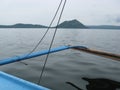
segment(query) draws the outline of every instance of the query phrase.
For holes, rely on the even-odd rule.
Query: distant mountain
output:
[[[58,28],[88,28],[80,22],[78,20],[74,19],[75,20],[65,21],[58,25]]]
[[[90,29],[120,29],[120,26],[108,25],[100,25],[96,26],[92,25],[94,26],[86,26]]]
[[[90,29],[120,29],[120,26],[108,25],[98,25],[94,26],[96,25],[90,25],[92,26],[85,25],[78,21],[79,20],[73,19],[75,20],[65,21],[58,25],[58,28],[67,28],[65,29],[70,28],[78,29],[76,28],[80,29],[79,28],[83,29],[87,29],[85,28]],[[48,26],[33,24],[29,24],[17,23],[19,24],[9,25],[0,25],[0,28],[48,28]],[[52,27],[50,28],[54,28],[56,27]]]
[[[11,25],[0,25],[0,28],[47,28],[47,26],[39,25],[27,24],[17,23],[19,24]]]

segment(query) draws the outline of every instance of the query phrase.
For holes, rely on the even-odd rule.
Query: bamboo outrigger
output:
[[[82,51],[93,54],[101,56],[115,60],[116,60],[120,61],[120,55],[106,52],[101,51],[97,50],[90,49],[86,47],[82,46],[59,46],[61,47],[54,48],[49,51],[50,50],[43,50],[38,52],[34,52],[30,54],[26,54],[19,56],[17,56],[5,59],[1,60],[0,61],[0,65],[3,65],[15,62],[25,60],[27,59],[36,57],[48,54],[49,53],[53,53],[68,49],[72,49]]]
[[[103,51],[97,50],[86,48],[73,47],[72,49],[73,49],[85,52],[97,55],[101,56],[115,60],[116,60],[120,61],[120,55],[107,52]]]

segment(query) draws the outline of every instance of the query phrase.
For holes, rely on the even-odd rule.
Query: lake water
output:
[[[109,79],[120,82],[120,62],[109,59],[103,57],[97,56],[90,54],[73,50],[66,50],[64,51],[58,52],[50,55],[48,60],[44,74],[40,84],[46,87],[50,88],[54,90],[76,90],[75,88],[70,85],[69,85],[65,82],[71,82],[84,90],[86,90],[86,86],[88,82],[83,80],[82,77],[93,78],[104,78]],[[120,30],[100,30],[74,29],[59,29],[56,35],[56,36],[53,47],[56,47],[66,45],[79,45],[86,46],[90,48],[106,51],[118,54],[120,54]],[[0,29],[0,60],[1,60],[8,57],[17,56],[22,54],[29,53],[38,42],[40,40],[46,29]],[[45,58],[45,56],[41,56],[20,62],[18,62],[2,66],[0,66],[0,70],[5,72],[16,76],[29,81],[32,82],[37,83],[38,81]],[[52,36],[54,30],[52,28],[48,33],[44,40],[41,44],[37,49],[36,51],[42,50],[44,49],[48,49]],[[26,65],[22,63],[26,63],[28,65]]]

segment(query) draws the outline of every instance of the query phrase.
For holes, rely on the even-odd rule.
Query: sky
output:
[[[54,15],[60,1],[61,0],[0,0],[0,25],[9,25],[19,23],[33,24],[37,24],[48,25],[52,19],[52,18]],[[61,21],[62,22],[68,20],[76,19],[78,20],[82,23],[86,25],[120,25],[120,0],[67,0],[66,7],[65,7]],[[57,20],[58,19],[54,20],[57,21]]]

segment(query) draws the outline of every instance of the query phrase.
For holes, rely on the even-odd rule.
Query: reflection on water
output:
[[[48,60],[46,68],[42,78],[41,85],[45,86],[54,90],[75,90],[77,89],[65,83],[67,82],[71,82],[82,89],[85,90],[87,89],[86,86],[89,83],[81,78],[84,77],[95,78],[99,79],[100,78],[105,78],[116,81],[120,82],[120,62],[114,61],[110,59],[106,59],[106,58],[89,54],[82,52],[71,50],[65,50],[67,51],[56,52],[58,53],[51,54]],[[118,30],[82,30],[76,29],[78,30],[65,30],[63,29],[58,31],[53,47],[56,47],[61,46],[65,44],[66,45],[70,44],[71,45],[84,45],[90,48],[106,51],[107,51],[115,53],[120,54],[120,31]],[[27,53],[31,51],[31,50],[42,36],[45,31],[44,29],[27,29],[29,30],[23,29],[2,29],[4,30],[0,30],[0,59],[3,59],[7,57],[17,56],[18,55]],[[16,76],[29,81],[36,83],[38,82],[39,76],[41,72],[45,58],[45,56],[41,56],[43,57],[38,57],[27,60],[22,63],[18,62],[3,66],[0,66],[0,70],[4,71],[5,72]],[[51,35],[53,32],[53,30],[51,30],[45,39],[36,51],[40,50],[47,49],[51,39]]]
[[[87,90],[113,90],[120,89],[120,82],[115,81],[107,79],[102,78],[98,78],[94,79],[88,78],[83,77],[82,79],[88,81],[89,83],[90,84],[86,85]],[[65,82],[68,84],[74,87],[78,90],[84,90],[82,89],[71,82]]]

